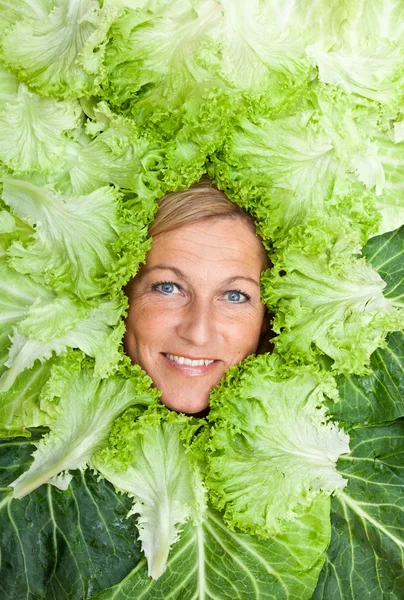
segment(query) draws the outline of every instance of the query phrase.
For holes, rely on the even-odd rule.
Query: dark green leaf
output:
[[[99,481],[88,469],[85,473],[76,471],[68,490],[63,492],[50,485],[45,485],[21,500],[12,500],[8,486],[27,466],[32,452],[32,444],[25,439],[17,438],[13,440],[5,440],[0,449],[0,525],[1,537],[0,600],[83,600],[92,597],[101,590],[117,583],[136,565],[140,557],[140,551],[134,517],[126,518],[132,503],[127,496],[117,495],[112,486],[103,480]]]
[[[399,420],[394,423],[359,428],[351,432],[352,454],[339,459],[338,469],[349,481],[344,491],[332,501],[332,540],[313,600],[403,600],[404,594],[404,420]]]
[[[404,335],[399,332],[393,332],[387,339],[387,346],[377,350],[372,354],[370,364],[371,374],[362,377],[356,376],[345,377],[341,375],[336,378],[341,399],[337,404],[330,404],[329,409],[331,415],[338,420],[353,423],[379,423],[389,421],[404,416]]]
[[[148,579],[146,565],[144,560],[118,585],[99,594],[95,600],[287,600],[304,600],[310,598],[323,562],[324,551],[327,546],[329,498],[319,496],[301,519],[301,525],[296,528],[296,522],[291,522],[284,534],[267,540],[260,540],[251,536],[230,531],[224,524],[219,514],[212,511],[202,525],[196,527],[190,524],[186,525],[180,538],[173,546],[169,556],[167,571],[157,580]]]
[[[382,235],[371,238],[363,249],[363,254],[378,272],[387,285],[384,291],[384,296],[390,299],[397,306],[404,306],[404,225],[402,227],[394,231],[386,233]]]

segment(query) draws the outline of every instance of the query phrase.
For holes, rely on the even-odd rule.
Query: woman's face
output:
[[[207,408],[210,389],[219,383],[226,370],[256,351],[264,323],[265,308],[260,301],[260,274],[267,267],[260,242],[246,222],[241,219],[223,218],[196,222],[154,237],[146,262],[129,286],[129,312],[124,343],[127,354],[148,373],[157,388],[162,389],[162,402],[171,409],[189,414],[199,413]]]

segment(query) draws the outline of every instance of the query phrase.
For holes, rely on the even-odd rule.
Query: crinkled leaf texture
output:
[[[349,437],[327,418],[324,402],[326,395],[336,398],[336,390],[332,376],[309,367],[288,370],[281,367],[277,358],[269,355],[263,355],[245,362],[239,369],[232,368],[222,385],[211,394],[211,408],[209,419],[213,424],[209,446],[207,474],[206,482],[214,505],[224,511],[224,519],[232,529],[237,528],[265,537],[282,532],[289,521],[295,520],[298,509],[308,506],[317,495],[340,492],[347,483],[336,471],[336,462],[339,456],[349,452]]]
[[[187,429],[198,426],[197,420],[173,412],[161,406],[152,407],[137,419],[133,418],[131,411],[116,421],[110,436],[110,445],[93,457],[91,464],[120,491],[124,491],[134,498],[133,513],[138,514],[137,523],[142,547],[148,562],[148,575],[157,580],[166,570],[168,556],[171,548],[177,541],[183,524],[190,519],[197,524],[203,522],[206,506],[206,496],[201,473],[191,454],[187,454],[181,438]]]
[[[8,80],[4,81],[8,74],[0,67],[0,85],[4,83],[8,84],[0,97],[0,158],[8,167],[16,172],[31,172],[48,173],[59,170],[64,165],[67,142],[67,135],[80,127],[82,123],[82,111],[78,100],[57,100],[53,98],[43,98],[29,91],[24,84],[20,84],[16,78],[17,89],[12,94],[10,78],[14,77],[10,73]],[[10,90],[9,94],[4,93]]]
[[[182,535],[171,551],[166,572],[158,581],[148,578],[143,561],[120,583],[96,596],[95,600],[200,600],[310,600],[323,560],[323,552],[328,545],[329,522],[329,499],[322,497],[315,500],[310,508],[299,515],[299,524],[291,524],[282,535],[263,541],[249,535],[231,531],[225,526],[219,513],[210,509],[202,524],[196,525],[189,523],[185,526]]]
[[[354,423],[381,423],[387,420],[393,420],[404,416],[404,335],[400,332],[394,332],[388,336],[386,346],[378,349],[372,354],[369,367],[371,372],[362,377],[354,375],[347,377],[340,375],[336,378],[341,401],[329,406],[330,415],[339,421]]]
[[[8,483],[28,468],[33,447],[30,440],[18,438],[11,440],[3,440],[0,446],[0,526],[2,542],[2,551],[0,563],[0,587],[2,600],[17,600],[38,598],[49,600],[82,600],[92,598],[100,591],[121,581],[134,567],[140,559],[141,553],[137,535],[134,516],[128,518],[131,502],[127,496],[117,494],[107,481],[97,479],[90,471],[75,471],[68,490],[62,491],[51,485],[42,486],[23,499],[12,500]],[[33,432],[32,440],[38,444],[40,431]]]
[[[33,88],[45,96],[79,97],[90,94],[97,82],[97,75],[101,69],[102,51],[111,17],[115,14],[114,10],[102,9],[96,0],[63,0],[41,10],[33,11],[26,7],[22,7],[20,18],[7,29],[3,37],[1,53],[6,65]]]
[[[124,307],[123,300],[102,298],[92,306],[85,306],[69,295],[63,294],[57,296],[47,288],[35,283],[26,275],[22,275],[4,266],[1,268],[0,301],[4,307],[3,320],[0,333],[2,372],[0,379],[0,392],[5,392],[9,390],[20,373],[34,365],[37,360],[43,362],[50,359],[54,354],[59,355],[71,348],[78,348],[95,359],[95,375],[105,377],[116,371],[122,357],[120,345],[124,330],[124,323],[119,321]]]
[[[111,248],[126,224],[119,219],[119,193],[115,188],[104,186],[85,196],[64,196],[47,187],[39,187],[28,182],[6,177],[3,181],[3,199],[14,215],[35,228],[32,241],[25,245],[18,241],[12,243],[8,251],[9,263],[21,273],[28,273],[36,280],[47,283],[59,291],[70,291],[82,299],[94,297],[102,293],[103,288],[101,280],[110,269],[115,255]]]
[[[279,335],[274,339],[276,348],[287,359],[306,362],[317,358],[320,351],[333,359],[333,369],[344,374],[364,374],[372,352],[382,345],[388,332],[403,329],[404,323],[400,303],[383,295],[386,284],[376,270],[364,260],[341,255],[339,262],[332,262],[322,247],[318,247],[316,255],[312,249],[308,252],[286,250],[273,273],[267,272],[263,279],[262,297],[275,312],[273,328]]]
[[[337,469],[349,482],[345,490],[331,501],[332,538],[326,561],[312,600],[352,600],[365,597],[370,600],[401,600],[403,596],[404,582],[404,423],[402,419],[395,422],[354,428],[350,431],[352,454],[339,460]]]
[[[91,366],[86,366],[86,360],[81,353],[73,353],[64,366],[54,367],[57,385],[52,387],[52,382],[48,382],[47,396],[52,398],[53,394],[57,396],[58,408],[58,416],[50,425],[50,431],[37,443],[37,448],[33,454],[34,461],[28,470],[10,484],[13,488],[13,497],[20,498],[29,493],[44,483],[54,482],[57,487],[60,481],[64,490],[73,475],[69,474],[63,480],[51,479],[70,470],[79,469],[84,470],[92,456],[105,445],[114,419],[131,405],[146,406],[156,400],[157,391],[150,389],[151,381],[147,375],[143,373],[139,367],[133,369],[133,377],[115,376],[103,380],[95,376]],[[62,377],[66,378],[64,384],[60,381]]]
[[[47,425],[54,419],[52,412],[41,406],[39,398],[41,389],[48,379],[53,364],[53,360],[49,360],[44,363],[37,362],[31,369],[27,369],[17,377],[12,387],[6,392],[0,392],[0,437],[15,436],[30,436],[29,428]]]
[[[1,589],[4,600],[38,597],[50,600],[116,599],[183,600],[201,599],[212,600],[309,600],[316,583],[330,536],[329,522],[324,528],[329,512],[329,499],[321,498],[301,516],[299,528],[294,527],[278,538],[262,541],[244,534],[232,533],[223,523],[219,514],[210,510],[202,525],[186,524],[169,557],[167,572],[157,581],[147,576],[146,559],[141,560],[134,516],[127,516],[132,503],[128,495],[116,493],[107,481],[94,477],[89,470],[75,473],[68,490],[63,492],[50,485],[44,485],[22,500],[12,500],[6,489],[9,480],[19,475],[28,462],[32,446],[26,440],[17,439],[4,442],[0,447],[0,483],[1,487],[0,520],[4,553],[0,565]]]

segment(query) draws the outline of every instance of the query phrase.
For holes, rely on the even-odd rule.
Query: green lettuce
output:
[[[13,214],[36,229],[31,242],[24,245],[17,241],[12,243],[8,250],[9,264],[21,273],[30,274],[32,278],[43,282],[59,291],[68,291],[83,299],[91,298],[105,291],[102,280],[108,272],[115,257],[112,248],[124,226],[119,217],[119,192],[110,187],[99,188],[86,196],[64,196],[47,187],[39,187],[25,181],[4,178],[2,199],[10,208]]]
[[[148,575],[157,580],[166,570],[168,556],[172,545],[177,541],[182,525],[190,519],[196,524],[202,523],[206,507],[206,496],[203,481],[196,460],[187,454],[182,438],[184,429],[200,426],[195,420],[172,412],[162,407],[148,409],[140,418],[130,410],[116,421],[111,432],[109,446],[92,458],[91,464],[100,474],[111,482],[118,491],[124,491],[134,498],[132,512],[137,515],[137,525],[143,551],[148,562]]]
[[[68,471],[74,469],[84,470],[91,458],[106,442],[114,419],[131,405],[146,406],[156,400],[156,392],[150,389],[151,380],[138,368],[133,367],[132,377],[115,376],[103,380],[96,376],[91,364],[81,353],[76,353],[62,365],[54,367],[55,375],[47,382],[45,390],[48,401],[57,402],[57,416],[49,426],[50,430],[36,445],[36,449],[33,455],[33,462],[27,471],[10,484],[13,489],[13,497],[21,498],[44,483],[50,482],[62,489],[66,489],[72,476]]]
[[[0,73],[0,83],[2,90],[0,101],[0,160],[10,169],[17,173],[35,171],[42,173],[47,173],[61,169],[65,162],[65,154],[67,143],[67,136],[81,126],[82,112],[78,100],[57,100],[53,98],[43,98],[31,92],[11,74],[1,68]]]
[[[209,446],[207,480],[210,496],[215,506],[224,511],[224,519],[232,529],[236,527],[263,537],[281,533],[286,523],[296,518],[296,511],[309,505],[318,494],[339,493],[346,484],[334,467],[339,456],[349,452],[349,437],[329,421],[323,404],[326,396],[337,397],[333,378],[326,374],[306,367],[289,371],[281,368],[276,356],[262,355],[244,363],[239,371],[231,370],[222,384],[212,395],[209,419],[213,424]]]
[[[70,295],[66,294],[57,295],[46,287],[32,281],[30,277],[3,266],[1,270],[0,299],[3,309],[0,331],[0,352],[1,362],[0,393],[9,390],[20,373],[26,369],[32,367],[37,359],[42,362],[71,348],[78,348],[95,359],[95,371],[97,376],[106,377],[116,370],[122,356],[120,346],[125,327],[120,318],[126,305],[123,300],[102,297],[95,303],[86,306]]]
[[[262,293],[264,301],[275,311],[273,329],[278,335],[274,340],[277,351],[296,362],[316,360],[321,352],[333,359],[333,368],[338,372],[364,374],[371,355],[375,349],[382,345],[388,332],[403,329],[402,304],[382,295],[386,284],[377,271],[362,258],[347,258],[345,252],[333,254],[328,248],[327,256],[322,256],[323,251],[320,246],[316,255],[310,247],[308,252],[286,250],[275,268],[264,275]]]
[[[31,434],[28,428],[34,428],[48,425],[53,419],[53,411],[41,405],[39,398],[42,389],[49,377],[54,361],[49,360],[42,363],[36,362],[32,368],[26,369],[20,374],[16,378],[14,383],[8,391],[0,393],[0,437],[25,436],[29,438]]]
[[[2,59],[8,68],[17,74],[19,78],[42,95],[77,98],[83,95],[89,95],[103,79],[101,66],[107,31],[109,27],[111,18],[115,16],[116,10],[107,3],[104,11],[96,0],[63,0],[59,2],[50,2],[37,11],[25,3],[20,2],[18,20],[5,30],[0,51]]]
[[[260,234],[274,244],[283,240],[293,226],[304,224],[316,217],[320,224],[326,219],[346,215],[345,228],[359,231],[364,242],[371,233],[377,232],[380,216],[377,211],[372,190],[379,194],[383,191],[385,180],[384,170],[374,142],[370,141],[368,132],[362,131],[355,119],[354,107],[347,97],[338,90],[319,85],[311,90],[296,107],[292,107],[286,115],[268,115],[251,118],[242,117],[235,121],[233,129],[223,148],[212,161],[211,174],[218,182],[235,200],[239,201],[257,217]]]
[[[273,596],[280,600],[309,600],[324,559],[324,552],[329,542],[330,526],[326,520],[329,513],[329,498],[319,498],[301,518],[298,533],[295,526],[277,539],[263,540],[244,534],[232,532],[225,526],[219,513],[209,508],[202,525],[186,523],[168,558],[168,569],[157,581],[147,576],[146,558],[141,556],[134,515],[128,515],[133,501],[125,494],[117,494],[109,481],[94,475],[91,470],[75,471],[68,491],[62,491],[54,486],[45,484],[21,500],[13,499],[6,484],[28,466],[32,449],[31,440],[19,439],[0,442],[0,522],[4,552],[1,565],[2,593],[7,598],[20,598],[30,594],[57,599],[68,597],[72,600],[87,598],[130,598],[137,600],[142,593],[148,599],[165,597],[169,592],[173,598],[189,598],[203,596],[211,600],[230,600],[237,596],[253,598]],[[35,443],[41,436],[38,432],[32,437]]]
[[[381,1],[373,2],[361,0],[347,7],[347,16],[337,38],[317,40],[306,48],[306,53],[312,63],[318,67],[320,81],[340,86],[347,93],[370,99],[381,104],[386,109],[398,110],[402,102],[404,90],[403,81],[403,62],[404,52],[401,29],[399,24],[403,17],[403,7],[401,3],[394,0],[385,3]]]
[[[402,483],[403,280],[403,76],[402,3],[397,0],[326,3],[322,0],[255,0],[242,4],[227,0],[0,0],[0,305],[0,434],[5,437],[0,454],[1,593],[6,600],[37,597],[46,600],[134,599],[306,599],[401,598],[403,562]],[[146,235],[160,196],[195,184],[206,171],[229,197],[251,213],[270,256],[271,268],[263,278],[262,295],[273,314],[273,355],[254,358],[231,372],[213,393],[210,419],[191,419],[156,405],[159,393],[122,351],[126,300],[122,290],[141,264],[152,241]]]

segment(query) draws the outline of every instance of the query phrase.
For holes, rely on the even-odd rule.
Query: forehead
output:
[[[174,230],[160,234],[153,239],[152,247],[147,256],[146,267],[153,267],[161,263],[182,268],[186,266],[193,267],[197,265],[222,271],[229,268],[246,270],[252,273],[260,273],[265,266],[261,242],[246,222],[239,218],[235,218],[225,218],[204,220],[182,226]]]

